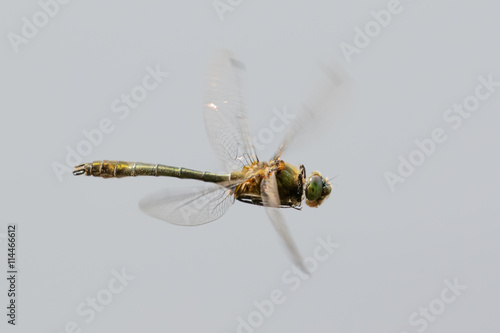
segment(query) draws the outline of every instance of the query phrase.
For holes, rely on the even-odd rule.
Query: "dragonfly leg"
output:
[[[300,199],[299,202],[301,203],[303,199],[304,191],[304,185],[306,177],[306,171],[304,165],[300,165],[299,169],[300,171],[299,175],[298,176],[298,181],[299,185],[297,191],[298,191],[297,194]]]

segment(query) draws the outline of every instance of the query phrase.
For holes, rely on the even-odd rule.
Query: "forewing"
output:
[[[295,243],[292,238],[283,216],[280,210],[280,201],[275,173],[273,172],[266,178],[262,180],[261,187],[261,194],[264,206],[267,214],[277,232],[286,245],[288,252],[292,258],[293,262],[305,272],[307,273],[308,271],[304,264],[301,256]]]
[[[142,211],[147,214],[158,219],[174,224],[188,226],[194,226],[204,224],[215,220],[221,217],[234,202],[234,190],[239,182],[229,182],[225,183],[213,184],[200,188],[189,188],[181,192],[168,190],[164,190],[150,195],[142,199],[139,204]]]
[[[317,138],[316,133],[321,132],[322,128],[326,128],[325,124],[329,123],[332,119],[331,115],[337,116],[350,105],[351,100],[352,84],[350,77],[341,69],[340,65],[334,64],[328,65],[320,65],[320,77],[309,99],[303,103],[292,121],[289,125],[283,140],[276,153],[275,158],[280,156],[290,146],[304,139],[303,133],[315,133],[308,136],[311,138]]]
[[[223,50],[218,53],[211,64],[207,73],[206,94],[203,109],[206,130],[209,139],[217,155],[227,171],[233,171],[258,161],[249,130],[244,103],[242,97],[242,77],[245,69],[243,64],[234,57],[229,51]]]

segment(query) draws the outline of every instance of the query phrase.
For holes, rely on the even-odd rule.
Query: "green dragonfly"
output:
[[[296,115],[274,157],[267,162],[259,160],[251,138],[241,92],[241,82],[245,67],[231,52],[225,50],[218,53],[209,67],[205,102],[203,108],[206,131],[210,142],[227,172],[223,173],[202,172],[190,169],[159,164],[103,160],[79,165],[74,168],[73,174],[110,178],[145,176],[164,176],[198,180],[214,184],[202,189],[189,189],[183,193],[166,191],[152,195],[141,200],[139,206],[148,215],[177,225],[192,226],[204,224],[219,219],[236,200],[250,204],[264,206],[268,216],[276,230],[283,240],[295,264],[307,272],[300,254],[289,232],[280,208],[291,208],[300,209],[303,201],[310,207],[319,207],[332,191],[332,186],[328,178],[315,171],[306,177],[305,167],[301,165],[297,167],[281,160],[281,156],[309,125],[322,121],[329,108],[328,100],[337,93],[345,80],[339,73],[331,71],[327,73],[328,79],[322,88],[326,88]]]

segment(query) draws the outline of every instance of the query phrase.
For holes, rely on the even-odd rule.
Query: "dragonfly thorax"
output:
[[[303,199],[304,194],[305,174],[305,169],[302,165],[297,168],[281,160],[272,160],[268,162],[261,161],[245,167],[241,170],[231,174],[231,179],[240,178],[246,179],[235,189],[235,198],[243,202],[258,205],[263,205],[261,189],[262,180],[268,177],[270,173],[275,173],[279,196],[280,207],[284,207],[299,208]]]

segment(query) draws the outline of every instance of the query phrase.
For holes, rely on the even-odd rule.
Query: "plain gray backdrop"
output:
[[[40,4],[34,0],[1,3],[1,162],[0,270],[5,273],[7,257],[5,235],[8,223],[18,224],[18,319],[16,327],[6,324],[7,280],[0,282],[1,332],[238,332],[239,317],[257,327],[240,328],[240,332],[498,332],[500,328],[499,206],[500,90],[499,86],[455,130],[443,117],[448,109],[474,95],[480,76],[500,81],[499,6],[497,1],[400,1],[399,10],[382,28],[371,13],[385,10],[392,1],[219,1],[230,8],[219,17],[212,1],[74,1],[51,8],[53,17],[41,14]],[[339,245],[295,291],[283,278],[292,265],[262,208],[236,203],[220,220],[196,228],[177,227],[142,214],[137,201],[154,190],[198,185],[193,181],[161,178],[108,180],[72,176],[68,171],[58,178],[53,165],[66,165],[67,147],[74,150],[85,137],[82,131],[96,129],[104,118],[111,120],[113,127],[82,161],[110,159],[159,163],[210,171],[221,170],[206,138],[202,114],[204,75],[209,58],[221,47],[235,52],[246,65],[245,95],[252,134],[269,126],[276,109],[295,113],[314,85],[316,63],[330,60],[338,62],[352,79],[353,104],[327,125],[304,135],[310,140],[290,149],[283,159],[335,178],[332,196],[318,209],[288,210],[283,212],[303,256],[313,256],[320,236]],[[407,159],[418,147],[414,141],[430,138],[435,128],[442,128],[447,138],[392,192],[384,174],[397,172],[401,156]],[[170,74],[123,119],[111,109],[113,101],[141,84],[148,69],[157,67]],[[368,27],[374,37],[347,60],[340,46],[355,45],[356,31]],[[265,304],[273,290],[281,290],[285,298],[268,316],[256,314],[256,301]],[[22,38],[23,26],[35,16],[41,26],[35,34],[14,48],[11,38]],[[270,158],[285,131],[258,152],[262,159]],[[118,293],[114,275],[123,270],[132,277]],[[97,296],[104,305],[92,313],[86,302]],[[450,291],[448,284],[457,283],[465,289]]]

